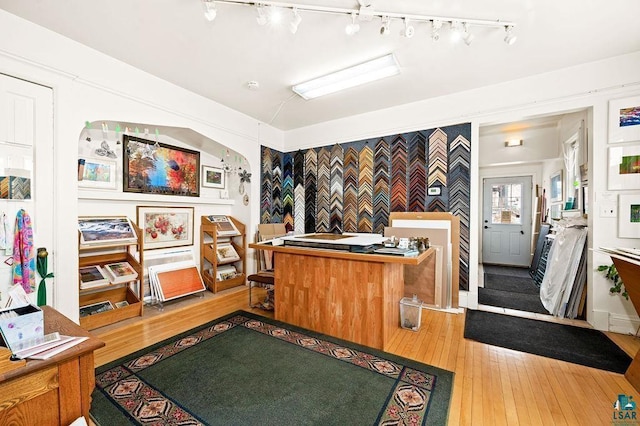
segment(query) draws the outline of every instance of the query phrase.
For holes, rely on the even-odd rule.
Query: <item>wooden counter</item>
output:
[[[435,249],[429,249],[416,257],[408,257],[372,254],[362,254],[343,251],[283,246],[255,243],[248,246],[254,249],[274,251],[275,309],[275,319],[318,332],[382,350],[386,349],[392,331],[398,328],[400,323],[399,303],[404,295],[404,265],[418,265],[435,254]]]
[[[88,420],[92,392],[95,386],[94,360],[93,351],[105,345],[102,341],[96,338],[49,306],[42,306],[46,333],[57,331],[64,335],[81,336],[89,336],[87,340],[46,360],[29,360],[21,362],[20,367],[12,369],[7,368],[0,371],[0,424],[25,425],[67,425],[83,415]]]
[[[606,253],[611,257],[626,290],[637,312],[640,313],[640,261],[630,258],[621,256],[611,253]],[[630,365],[625,373],[625,377],[633,386],[640,393],[640,352],[635,355]]]

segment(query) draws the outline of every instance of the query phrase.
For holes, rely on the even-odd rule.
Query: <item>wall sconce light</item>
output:
[[[505,147],[511,147],[522,146],[523,144],[523,140],[521,139],[510,139],[512,140],[505,141]]]

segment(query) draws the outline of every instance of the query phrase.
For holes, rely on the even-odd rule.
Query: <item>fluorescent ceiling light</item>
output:
[[[293,86],[292,90],[306,100],[308,100],[349,88],[399,74],[400,69],[396,60],[393,54],[388,55],[333,73]]]

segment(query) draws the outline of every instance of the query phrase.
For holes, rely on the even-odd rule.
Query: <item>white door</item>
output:
[[[34,235],[34,248],[45,247],[49,253],[48,262],[48,271],[52,273],[55,257],[53,232],[54,192],[53,153],[53,95],[51,89],[37,84],[0,74],[0,180],[0,221],[5,225],[5,239],[0,238],[0,308],[6,305],[6,292],[12,284],[12,269],[9,263],[12,256],[13,235],[16,213],[23,208],[31,218]],[[47,282],[47,304],[54,306],[52,298],[54,282],[50,278]],[[35,305],[40,276],[35,272],[35,291],[29,295]],[[18,177],[15,184],[7,176]]]
[[[532,180],[530,176],[512,177],[484,179],[483,188],[482,261],[486,263],[517,266],[529,266],[531,258],[532,201],[531,194]]]

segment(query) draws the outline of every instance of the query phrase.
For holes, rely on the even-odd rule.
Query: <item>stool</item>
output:
[[[247,278],[249,285],[249,308],[258,308],[266,310],[274,310],[274,300],[273,296],[274,278],[273,271],[261,271],[257,273],[249,275]],[[254,285],[260,287],[267,288],[267,296],[264,302],[254,305],[252,303],[252,289]]]

